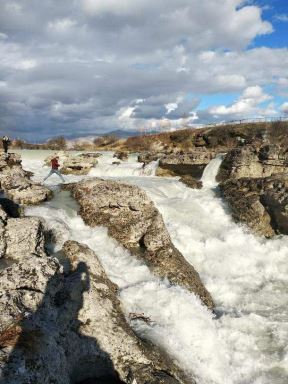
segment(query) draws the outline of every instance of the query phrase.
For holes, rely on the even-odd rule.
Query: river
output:
[[[218,195],[215,179],[222,158],[213,159],[203,173],[203,190],[193,190],[180,183],[177,178],[161,178],[153,176],[157,165],[156,161],[145,169],[136,161],[136,156],[130,156],[129,162],[114,166],[112,153],[106,152],[99,159],[99,164],[86,176],[64,176],[67,182],[93,177],[109,178],[136,185],[144,189],[160,211],[174,244],[199,273],[204,284],[211,293],[216,304],[215,313],[208,311],[195,296],[184,289],[153,276],[144,263],[138,260],[113,239],[108,237],[106,227],[89,228],[77,213],[77,205],[67,192],[61,192],[56,174],[45,182],[56,192],[53,200],[38,207],[28,207],[25,214],[40,216],[46,220],[47,226],[55,231],[55,243],[53,252],[58,252],[65,240],[73,239],[86,244],[96,252],[110,279],[119,286],[119,296],[124,312],[142,312],[152,320],[150,324],[140,321],[132,321],[131,325],[136,333],[163,348],[186,371],[196,374],[199,384],[288,384],[288,244],[286,236],[278,236],[272,240],[252,235],[248,229],[233,222],[226,205]],[[22,151],[23,167],[33,172],[35,181],[41,181],[48,172],[48,167],[42,167],[44,158],[48,155],[45,151]]]

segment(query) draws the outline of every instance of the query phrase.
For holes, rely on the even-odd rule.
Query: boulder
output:
[[[191,152],[182,152],[166,155],[161,158],[160,157],[159,166],[162,169],[167,169],[171,171],[180,176],[185,175],[189,175],[197,179],[200,179],[207,164],[216,156],[215,152],[204,150],[199,150]]]
[[[64,174],[68,174],[85,175],[89,173],[89,172],[98,162],[97,158],[88,156],[89,157],[81,155],[73,156],[69,156],[63,163],[63,167],[62,165],[61,172]]]
[[[118,158],[119,160],[126,161],[128,160],[128,152],[120,151],[116,151],[113,156],[114,158]]]
[[[280,173],[287,172],[288,168],[288,152],[286,152],[277,145],[267,144],[259,147],[252,145],[241,146],[233,149],[227,153],[221,165],[216,179],[220,182],[233,178],[237,179],[244,177],[258,178],[265,177]]]
[[[178,250],[173,245],[161,215],[144,191],[137,187],[132,185],[124,184],[109,180],[93,179],[67,186],[80,205],[80,213],[86,223],[91,226],[102,225],[108,227],[109,235],[113,237],[129,250],[143,258],[154,273],[161,277],[169,279],[171,283],[180,285],[199,296],[203,302],[211,309],[213,306],[213,301],[209,293],[202,283],[198,274],[193,267],[189,264]]]
[[[250,178],[230,179],[225,182],[220,184],[220,189],[230,208],[235,221],[244,223],[253,230],[254,233],[268,237],[272,237],[275,233],[288,234],[288,174],[277,174],[272,176],[263,178]]]
[[[40,257],[45,256],[44,243],[44,232],[41,220],[35,217],[24,217],[22,218],[9,218],[6,225],[5,230],[5,236],[6,244],[5,257],[17,261],[21,260],[24,257],[32,253]]]
[[[61,151],[48,156],[44,161],[45,164],[49,166],[51,165],[51,159],[58,155],[61,167],[61,171],[63,174],[67,174],[84,175],[88,174],[91,169],[98,163],[97,158],[102,155],[98,153],[81,153],[76,155],[72,155],[71,153],[65,151]]]
[[[169,359],[152,346],[139,340],[126,321],[117,298],[117,287],[109,281],[95,254],[88,248],[75,242],[69,242],[64,245],[63,251],[69,262],[65,272],[54,257],[38,257],[34,254],[28,254],[20,261],[0,271],[0,384],[27,384],[44,383],[65,384],[89,382],[98,382],[152,384],[195,384],[193,377],[188,379]]]
[[[84,152],[80,154],[81,157],[86,158],[94,158],[96,159],[102,156],[102,154],[101,153],[91,152]]]
[[[203,185],[202,181],[196,179],[189,175],[185,175],[180,178],[180,181],[186,185],[187,186],[193,189],[200,189],[204,186]]]
[[[45,201],[52,197],[52,191],[46,187],[31,181],[27,172],[22,169],[21,163],[21,159],[19,159],[18,155],[10,154],[8,158],[4,157],[0,157],[0,166],[1,170],[0,177],[0,183],[1,189],[5,192],[6,196],[14,201],[14,202],[26,205],[35,204]]]

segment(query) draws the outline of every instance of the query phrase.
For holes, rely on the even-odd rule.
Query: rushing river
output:
[[[114,240],[108,237],[106,229],[102,227],[92,228],[86,226],[77,214],[77,205],[67,192],[60,192],[58,177],[54,175],[45,183],[56,192],[53,200],[38,207],[27,208],[26,213],[43,217],[56,234],[55,252],[59,251],[64,241],[72,239],[85,243],[96,252],[111,280],[120,287],[119,295],[124,312],[142,312],[153,321],[149,324],[139,321],[132,321],[131,325],[138,334],[165,349],[184,370],[196,373],[199,384],[288,384],[288,245],[286,236],[279,236],[272,240],[253,236],[246,228],[233,223],[226,206],[217,195],[216,175],[222,158],[215,158],[206,168],[203,177],[204,188],[200,190],[189,189],[175,178],[160,178],[153,176],[157,165],[156,161],[144,170],[132,155],[128,162],[114,165],[111,153],[105,153],[99,159],[99,164],[84,178],[95,177],[110,178],[137,185],[145,190],[161,212],[174,244],[197,270],[216,303],[215,315],[208,311],[195,296],[182,288],[174,286],[152,275],[144,263],[134,257]],[[42,167],[46,153],[42,151],[22,151],[23,167],[35,173],[35,181],[41,181],[48,172],[48,167]],[[83,176],[65,176],[67,182],[81,180]]]

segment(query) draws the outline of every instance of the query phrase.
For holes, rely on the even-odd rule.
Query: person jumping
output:
[[[56,174],[61,178],[62,182],[65,182],[65,180],[62,175],[59,169],[58,168],[60,167],[59,162],[59,156],[56,156],[51,159],[51,169],[49,173],[45,178],[43,181],[44,183],[52,174]]]

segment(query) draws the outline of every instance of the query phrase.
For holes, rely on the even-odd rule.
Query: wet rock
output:
[[[288,176],[285,174],[279,174],[264,178],[250,178],[230,179],[220,185],[220,189],[230,208],[235,221],[244,223],[253,230],[254,233],[268,237],[272,237],[276,233],[288,234]]]
[[[166,153],[162,152],[143,152],[139,154],[137,159],[139,160],[137,161],[145,164],[147,164],[153,161],[156,161],[166,155]]]
[[[10,154],[8,159],[4,156],[0,157],[0,166],[1,170],[0,177],[0,181],[1,189],[5,191],[6,196],[13,200],[14,202],[19,203],[24,205],[37,204],[41,202],[45,201],[52,197],[52,193],[49,189],[44,186],[38,184],[31,181],[27,172],[23,170],[21,165],[21,161],[18,156],[12,156],[15,154]]]
[[[173,245],[161,215],[147,196],[145,192],[135,186],[119,183],[112,181],[106,181],[99,179],[93,179],[68,186],[71,190],[73,195],[79,203],[81,208],[80,212],[85,222],[91,226],[102,225],[108,227],[109,235],[116,239],[128,249],[144,258],[153,272],[159,276],[168,278],[173,284],[177,284],[186,288],[200,297],[203,302],[211,309],[213,306],[213,301],[209,293],[203,285],[198,274],[192,266],[188,263],[177,249]]]
[[[193,189],[200,189],[204,186],[203,185],[202,181],[197,180],[191,176],[189,175],[185,175],[180,178],[180,181],[186,185],[187,186]]]
[[[192,152],[181,152],[179,153],[166,155],[161,158],[159,162],[159,167],[163,169],[167,169],[173,172],[178,175],[189,175],[197,179],[200,179],[206,166],[216,155],[216,153],[210,151],[204,150],[199,150]]]
[[[280,173],[287,172],[288,168],[288,153],[287,153],[277,145],[268,144],[259,147],[252,145],[241,146],[233,149],[227,153],[220,167],[217,179],[220,182],[233,178],[238,179],[238,178],[247,177],[256,178],[265,177]]]
[[[119,160],[126,161],[128,160],[128,152],[120,151],[116,151],[113,156],[114,158],[118,158]]]

